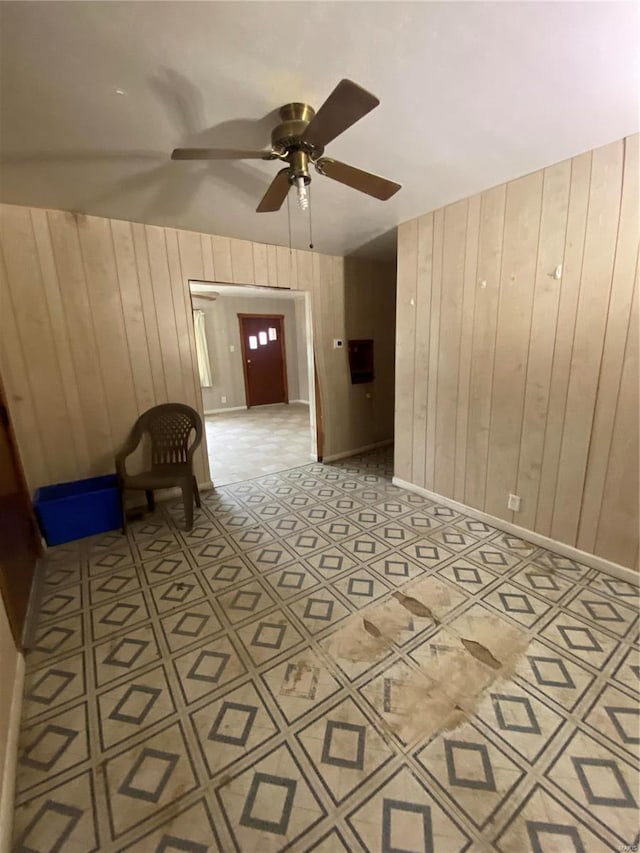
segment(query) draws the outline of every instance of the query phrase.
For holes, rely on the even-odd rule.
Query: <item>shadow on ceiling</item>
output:
[[[394,226],[381,234],[363,244],[357,249],[349,254],[347,257],[358,258],[365,258],[390,262],[395,262],[397,254],[397,227]]]
[[[170,68],[162,68],[149,82],[150,89],[157,97],[164,111],[177,130],[170,150],[66,150],[9,151],[0,153],[0,163],[17,166],[59,164],[74,166],[121,163],[128,164],[139,161],[144,164],[155,163],[151,168],[145,168],[109,183],[109,188],[99,195],[78,197],[76,209],[87,212],[122,196],[140,195],[140,216],[152,211],[155,216],[181,213],[186,210],[194,195],[204,183],[211,183],[214,189],[225,185],[245,197],[250,207],[255,208],[269,185],[271,176],[245,161],[170,161],[170,151],[174,147],[236,147],[240,149],[261,149],[269,147],[271,130],[278,121],[278,110],[273,110],[259,119],[234,119],[203,129],[206,119],[202,94],[185,76]]]

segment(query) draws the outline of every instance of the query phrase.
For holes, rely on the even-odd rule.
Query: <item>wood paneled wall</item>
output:
[[[359,431],[374,430],[371,436],[371,443],[381,442],[393,436],[394,420],[395,306],[396,299],[395,288],[389,288],[385,279],[373,280],[356,260],[346,259],[346,266],[348,286],[345,290],[346,339],[363,339],[372,338],[374,342],[374,382],[352,386],[352,392],[360,397],[360,405],[355,411],[362,420],[358,427]]]
[[[638,566],[638,349],[639,137],[635,135],[492,189],[399,226],[396,388],[396,477],[630,568]],[[521,512],[506,510],[509,492],[521,496]],[[560,280],[552,275],[562,265]]]
[[[392,292],[396,283],[394,266],[358,260],[346,272],[343,258],[217,236],[49,210],[0,204],[0,366],[30,487],[101,474],[113,470],[113,457],[137,416],[149,407],[169,400],[183,401],[202,411],[188,285],[189,279],[309,290],[312,295],[314,342],[324,422],[325,455],[348,451],[373,442],[376,427],[358,411],[365,405],[350,384],[345,351],[332,349],[332,339],[345,336],[345,290],[352,280],[382,282]],[[210,480],[205,450],[196,456],[197,474],[200,481]],[[368,299],[365,287],[360,298]]]

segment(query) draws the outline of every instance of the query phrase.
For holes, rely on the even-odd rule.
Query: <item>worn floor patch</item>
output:
[[[462,638],[462,642],[465,647],[473,656],[473,657],[495,670],[501,669],[501,662],[495,658],[491,651],[481,644],[473,640]]]
[[[429,607],[412,596],[408,596],[398,591],[393,594],[393,598],[394,598],[413,615],[431,619],[436,625],[440,621],[433,614]]]
[[[426,634],[425,641],[408,654],[411,664],[400,661],[385,670],[385,676],[375,677],[362,688],[362,692],[382,719],[384,726],[405,744],[454,729],[473,715],[484,695],[496,681],[509,676],[528,645],[527,637],[504,620],[483,610],[480,620],[471,610],[462,621],[454,620],[451,626],[440,626],[439,618],[428,604],[416,596],[396,592],[391,599],[382,604],[374,605],[348,620],[340,630],[323,642],[325,649],[353,679],[387,655],[400,650],[422,632]],[[423,594],[431,592],[435,610],[443,611],[450,607],[449,590],[438,581],[428,579],[410,590]],[[436,627],[440,628],[435,634],[427,633]]]

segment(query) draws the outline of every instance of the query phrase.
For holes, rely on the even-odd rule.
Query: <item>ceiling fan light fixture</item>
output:
[[[304,177],[300,176],[295,178],[295,188],[296,186],[298,204],[301,210],[306,211],[309,206],[309,194],[307,184]]]

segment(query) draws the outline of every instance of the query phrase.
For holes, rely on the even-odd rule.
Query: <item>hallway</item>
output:
[[[309,406],[303,403],[280,404],[253,407],[249,410],[222,412],[205,416],[205,426],[212,481],[216,487],[281,471],[308,464],[311,460],[311,431],[309,419]]]

